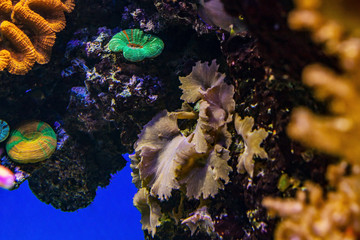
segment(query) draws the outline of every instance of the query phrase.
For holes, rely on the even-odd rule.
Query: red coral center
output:
[[[131,48],[143,48],[143,46],[135,43],[128,43],[127,46]]]

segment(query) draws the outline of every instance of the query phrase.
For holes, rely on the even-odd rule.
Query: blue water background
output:
[[[84,209],[81,209],[75,212],[63,212],[38,200],[28,187],[28,183],[24,182],[18,190],[10,191],[0,189],[0,240],[7,240],[76,240],[125,240],[129,239],[133,240],[144,239],[143,233],[141,229],[140,218],[141,216],[138,210],[132,205],[132,199],[137,190],[131,181],[129,162],[126,167],[113,176],[110,184],[105,188],[99,188],[95,199],[91,205]]]

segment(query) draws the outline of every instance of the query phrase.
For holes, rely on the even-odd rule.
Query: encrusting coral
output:
[[[74,7],[74,2],[70,0],[63,2],[60,0],[52,0],[48,1],[42,0],[28,0],[14,1],[15,6],[11,0],[5,0],[0,5],[0,20],[1,18],[0,31],[1,35],[0,42],[0,71],[7,69],[11,74],[24,75],[31,69],[35,62],[42,64],[48,63],[50,59],[51,50],[56,38],[55,33],[64,29],[66,24],[65,19],[64,12],[71,12]]]

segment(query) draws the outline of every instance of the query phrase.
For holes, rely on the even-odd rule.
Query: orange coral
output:
[[[21,0],[13,6],[11,0],[5,0],[0,5],[0,71],[6,69],[11,73],[21,75],[25,74],[31,69],[35,62],[42,64],[49,63],[52,46],[54,45],[56,36],[55,33],[63,30],[66,24],[64,12],[70,12],[74,9],[74,4],[73,0],[68,0],[64,2],[60,0]]]

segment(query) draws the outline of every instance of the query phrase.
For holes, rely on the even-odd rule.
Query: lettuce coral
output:
[[[156,226],[160,225],[160,221],[161,213],[160,205],[156,202],[156,199],[151,198],[145,188],[141,188],[135,195],[133,199],[133,203],[136,208],[141,212],[142,216],[140,221],[142,224],[142,229],[144,230],[148,230],[154,237],[154,235],[156,231]]]
[[[178,189],[180,186],[176,178],[176,169],[179,168],[179,163],[185,161],[180,159],[182,156],[178,152],[184,148],[188,148],[190,144],[184,136],[180,132],[180,130],[177,125],[177,120],[174,115],[170,115],[167,111],[163,111],[154,117],[148,124],[144,126],[144,129],[139,136],[139,140],[135,144],[135,152],[139,153],[141,160],[138,166],[141,180],[145,182],[145,185],[151,188],[151,194],[154,196],[159,196],[160,199],[168,199],[171,195],[171,189]]]
[[[245,149],[243,153],[239,156],[238,160],[237,169],[239,173],[248,172],[251,177],[253,176],[254,168],[254,164],[253,157],[258,156],[261,158],[267,158],[268,156],[266,152],[260,145],[264,139],[268,136],[268,133],[263,129],[256,130],[252,131],[254,123],[254,119],[251,117],[246,117],[242,120],[237,114],[234,121],[235,123],[235,128],[238,134],[239,134],[243,137],[245,144]]]
[[[180,77],[181,85],[180,87],[183,91],[181,98],[183,100],[190,103],[193,103],[200,99],[202,93],[213,86],[217,85],[225,79],[225,75],[218,72],[219,65],[216,64],[216,60],[213,60],[209,66],[207,63],[201,63],[199,60],[193,68],[191,73],[185,77]]]
[[[198,100],[200,106],[195,129],[186,136],[182,134],[177,124],[178,118],[194,118],[194,113],[185,111],[170,113],[164,111],[155,116],[149,123],[145,125],[135,145],[135,153],[132,157],[133,178],[137,185],[150,188],[150,195],[157,196],[160,200],[169,199],[172,189],[178,189],[183,185],[186,192],[186,196],[190,198],[207,198],[214,195],[224,187],[223,180],[226,184],[229,180],[228,174],[233,169],[226,163],[230,158],[228,147],[231,141],[231,136],[227,129],[226,124],[232,121],[232,114],[236,105],[233,99],[234,89],[233,85],[228,85],[223,81],[224,75],[217,72],[218,67],[214,60],[211,65],[198,62],[190,75],[181,78],[183,92],[182,99],[186,99],[188,104]]]
[[[191,235],[193,235],[198,228],[200,229],[204,229],[209,234],[215,230],[214,223],[209,213],[208,212],[207,207],[201,207],[189,215],[191,216],[181,221],[182,224],[186,224],[190,229],[191,231]]]
[[[148,123],[144,126],[135,145],[135,153],[130,156],[131,160],[133,183],[140,189],[137,195],[144,194],[148,197],[160,201],[169,200],[175,189],[179,192],[181,198],[179,208],[182,206],[184,199],[199,199],[201,207],[194,211],[192,216],[181,221],[190,227],[192,235],[199,226],[210,235],[214,231],[213,222],[210,215],[201,203],[216,195],[230,180],[229,173],[234,169],[228,164],[231,158],[230,149],[232,142],[232,135],[229,131],[229,124],[233,124],[233,115],[235,110],[234,91],[234,86],[224,82],[225,75],[218,72],[218,66],[214,60],[212,64],[197,62],[189,75],[180,78],[182,93],[181,99],[185,100],[181,109],[175,112],[169,112],[165,110],[159,113]],[[235,120],[235,128],[245,141],[245,151],[239,158],[238,170],[244,168],[252,177],[253,173],[253,158],[256,155],[266,159],[267,155],[264,149],[260,147],[261,142],[267,137],[267,132],[263,129],[251,131],[255,120],[248,117],[242,120],[238,116]],[[178,209],[181,214],[166,213],[178,222],[184,214]],[[154,234],[157,224],[148,225],[148,219],[146,229]],[[146,218],[149,219],[149,210],[145,210]],[[177,124],[181,118],[182,128]]]

